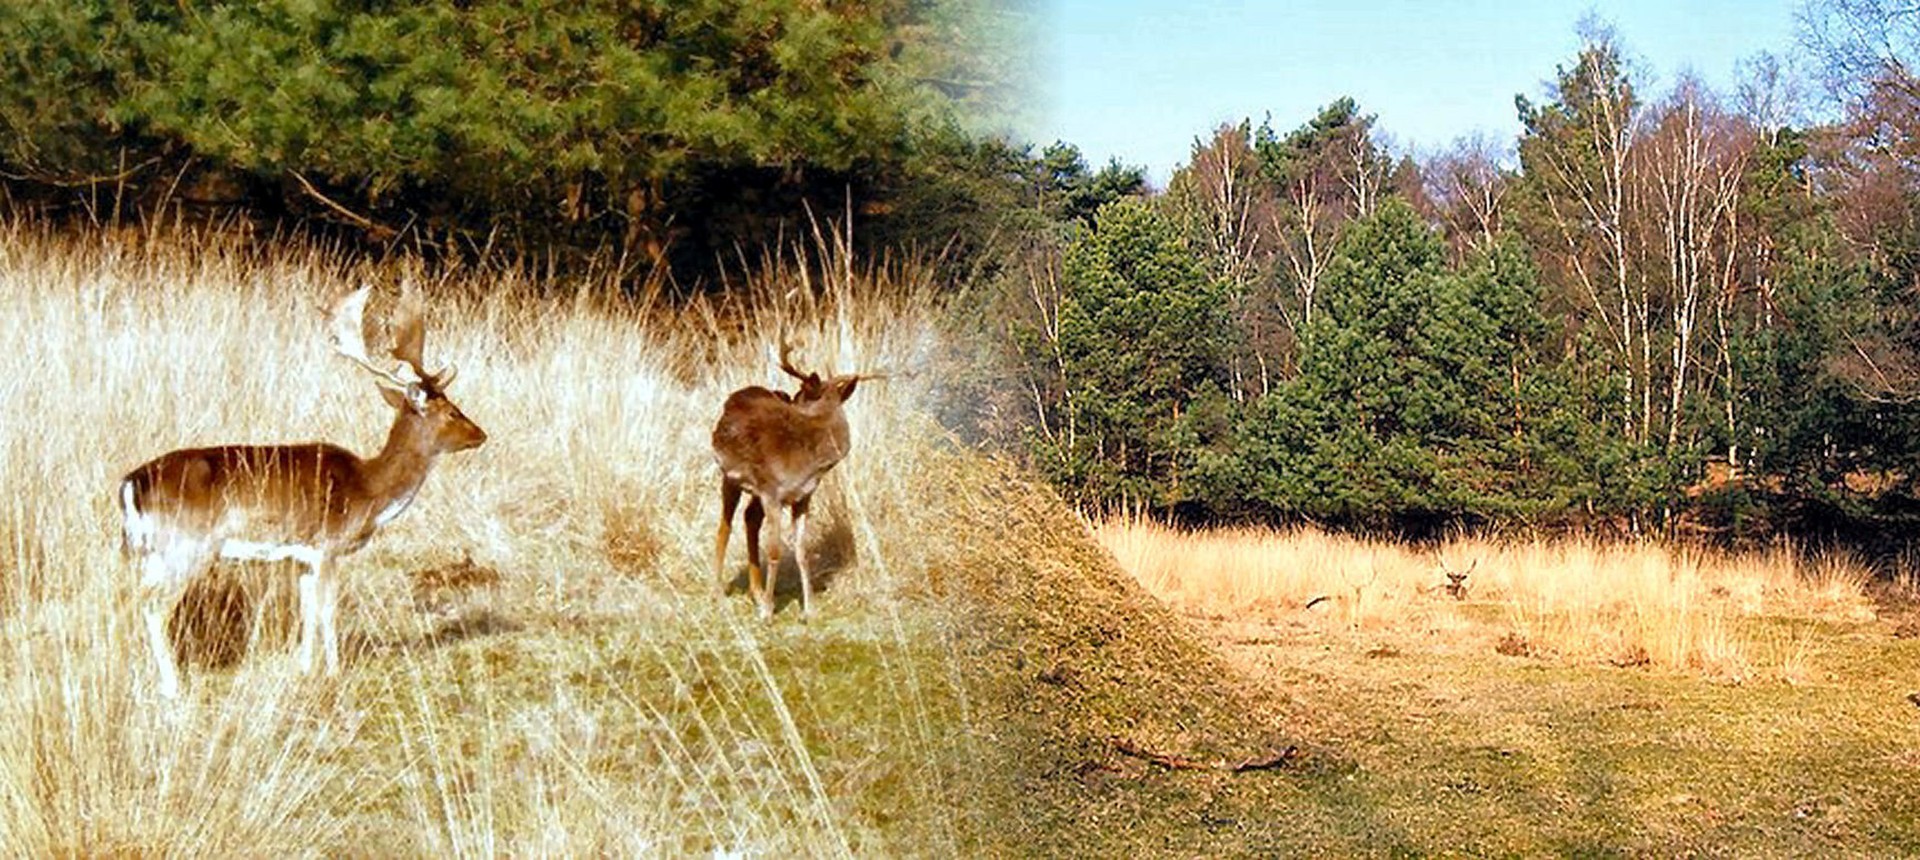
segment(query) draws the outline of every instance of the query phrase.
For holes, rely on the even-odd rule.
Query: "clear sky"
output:
[[[1193,141],[1223,122],[1269,117],[1277,129],[1292,130],[1337,97],[1350,94],[1392,140],[1396,151],[1426,152],[1478,131],[1509,145],[1520,129],[1513,106],[1516,93],[1539,100],[1557,65],[1569,64],[1579,47],[1575,24],[1589,12],[1612,24],[1627,54],[1641,63],[1641,90],[1661,95],[1682,71],[1690,70],[1718,91],[1731,88],[1737,62],[1762,50],[1792,54],[1798,0],[1637,0],[1599,4],[1586,0],[1245,0],[1042,0],[1042,29],[1038,39],[1041,106],[1029,135],[1036,144],[1062,140],[1078,145],[1096,168],[1112,157],[1147,167],[1157,185],[1188,157]]]

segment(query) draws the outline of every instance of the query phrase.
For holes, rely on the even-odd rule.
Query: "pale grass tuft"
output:
[[[1133,515],[1095,521],[1094,534],[1147,589],[1188,613],[1294,620],[1329,628],[1414,634],[1438,642],[1514,642],[1508,650],[1623,666],[1653,665],[1735,682],[1756,676],[1803,681],[1810,674],[1812,638],[1803,631],[1780,633],[1761,623],[1765,619],[1858,623],[1874,617],[1865,589],[1872,574],[1863,563],[1842,554],[1807,556],[1789,545],[1743,554],[1664,546],[1650,542],[1603,543],[1582,539],[1497,540],[1459,536],[1428,549],[1333,534],[1311,528],[1184,531]],[[1465,600],[1455,600],[1445,592],[1446,572],[1469,570]]]

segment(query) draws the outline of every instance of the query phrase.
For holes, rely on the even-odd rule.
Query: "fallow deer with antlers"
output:
[[[158,672],[161,693],[170,699],[178,694],[178,674],[166,632],[166,620],[188,584],[218,559],[299,561],[308,569],[300,576],[301,634],[298,659],[302,673],[313,671],[316,643],[323,649],[325,671],[338,673],[336,560],[362,548],[377,530],[406,510],[439,454],[475,448],[488,438],[444,393],[456,369],[427,372],[422,357],[424,325],[417,303],[409,302],[394,322],[393,364],[369,356],[365,345],[363,316],[370,289],[364,287],[338,300],[328,314],[334,349],[372,374],[384,398],[397,412],[381,452],[365,459],[332,444],[242,445],[175,450],[132,470],[119,485],[125,551],[141,565],[140,592],[147,637]]]
[[[1466,599],[1468,592],[1467,580],[1477,567],[1479,558],[1474,559],[1467,570],[1463,572],[1455,572],[1446,564],[1445,560],[1436,554],[1441,569],[1448,581],[1442,588],[1446,594],[1456,600],[1462,601]]]
[[[861,380],[876,378],[872,373],[823,377],[799,371],[792,363],[789,345],[782,343],[778,361],[780,369],[800,382],[799,390],[791,394],[753,385],[730,394],[710,439],[721,471],[721,516],[715,544],[716,568],[725,586],[725,560],[732,522],[743,492],[752,494],[743,516],[748,552],[749,588],[763,619],[770,619],[774,611],[774,593],[783,543],[795,558],[801,576],[802,615],[811,615],[811,576],[803,545],[811,498],[823,476],[849,452],[851,439],[843,408]],[[768,512],[787,516],[790,528],[777,530],[773,541],[768,542],[765,567],[761,563],[761,528]]]

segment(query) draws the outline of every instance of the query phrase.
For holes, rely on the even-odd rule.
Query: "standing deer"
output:
[[[801,575],[803,616],[811,614],[811,580],[803,545],[811,497],[823,475],[847,454],[851,443],[843,407],[861,379],[874,376],[854,374],[826,378],[796,370],[790,359],[790,347],[782,343],[778,366],[801,383],[793,395],[753,385],[731,393],[710,438],[721,473],[721,518],[716,537],[715,560],[724,590],[726,553],[733,518],[743,491],[752,493],[744,514],[748,555],[749,586],[762,619],[770,619],[774,611],[773,583],[777,579],[783,541],[795,558]],[[760,529],[769,510],[787,513],[791,529],[780,529],[768,546],[765,568],[760,563]]]
[[[368,459],[327,443],[268,446],[225,446],[172,451],[131,471],[119,485],[125,551],[141,565],[140,593],[146,631],[164,697],[178,694],[178,675],[166,633],[166,620],[188,584],[218,559],[297,560],[308,567],[299,580],[301,615],[299,665],[303,674],[313,671],[316,637],[323,645],[326,674],[338,673],[336,560],[362,548],[377,530],[402,513],[414,497],[438,455],[478,447],[488,437],[444,395],[456,368],[427,373],[422,358],[424,327],[418,306],[410,302],[393,323],[395,365],[386,370],[368,354],[363,337],[363,315],[370,288],[363,287],[338,301],[328,315],[334,349],[369,372],[396,415],[382,451]]]

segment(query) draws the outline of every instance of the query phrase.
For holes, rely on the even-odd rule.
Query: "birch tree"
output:
[[[1653,397],[1649,377],[1653,363],[1653,344],[1646,333],[1653,317],[1645,282],[1631,276],[1626,224],[1632,180],[1630,151],[1641,106],[1611,32],[1588,26],[1583,34],[1584,44],[1572,68],[1561,68],[1552,89],[1550,102],[1537,106],[1523,96],[1515,100],[1525,129],[1518,145],[1529,205],[1536,211],[1528,220],[1532,243],[1549,269],[1570,287],[1578,314],[1596,322],[1620,380],[1622,396],[1615,415],[1626,438],[1643,443],[1649,438]]]

